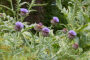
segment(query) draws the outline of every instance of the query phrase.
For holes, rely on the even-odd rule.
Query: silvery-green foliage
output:
[[[90,37],[89,33],[90,35],[89,29],[90,15],[89,16],[90,12],[90,8],[89,10],[90,6],[89,2],[90,4],[89,0],[83,0],[85,1],[79,0],[72,0],[68,3],[71,4],[72,4],[72,6],[68,6],[68,8],[62,7],[64,8],[61,8],[62,4],[61,1],[63,0],[55,0],[57,1],[57,5],[58,7],[64,15],[66,17],[68,24],[66,25],[68,29],[72,29],[76,31],[78,35],[77,34],[77,38],[75,38],[75,42],[76,40],[78,42],[80,47],[84,50],[88,50],[89,52],[90,49],[87,47],[90,47],[90,40],[89,35]],[[90,58],[86,56],[85,60],[86,59],[88,59]],[[80,56],[83,55],[82,53]],[[79,57],[78,55],[77,57]]]
[[[36,4],[35,1],[37,0],[32,0],[30,4],[30,2],[21,2],[21,0],[16,0],[16,3],[14,7],[14,4],[12,2],[14,1],[10,0],[6,0],[9,1],[10,5],[10,7],[3,5],[0,4],[0,7],[8,9],[10,12],[10,14],[11,12],[15,20],[16,21],[23,21],[25,17],[23,17],[25,16],[21,17],[19,11],[20,13],[20,8],[24,5],[26,4],[27,8],[29,11],[29,13],[33,11],[37,11],[35,10],[33,10],[32,7],[37,6],[42,6],[47,4]]]
[[[35,6],[41,6],[41,4],[35,4],[35,0],[31,0],[33,1],[31,3],[25,2],[21,2],[21,0],[16,0],[16,9],[14,10],[12,2],[12,0],[7,0],[11,3],[11,7],[3,6],[5,5],[0,5],[2,7],[6,8],[11,11],[12,14],[13,12],[13,17],[4,13],[2,13],[3,15],[3,17],[0,17],[0,60],[89,60],[90,58],[90,48],[89,50],[90,44],[90,18],[88,13],[90,12],[89,10],[89,6],[85,7],[84,5],[88,5],[89,1],[87,0],[83,1],[79,0],[72,0],[68,3],[71,4],[72,4],[72,6],[68,6],[68,8],[62,7],[62,3],[60,2],[63,0],[55,0],[57,1],[57,5],[58,7],[64,15],[67,20],[68,24],[64,25],[65,24],[60,24],[63,25],[69,30],[65,33],[64,34],[62,30],[58,30],[55,35],[53,32],[53,29],[50,29],[50,35],[48,37],[44,37],[42,36],[42,32],[36,32],[36,34],[34,34],[30,31],[29,30],[33,28],[36,24],[27,25],[27,23],[23,22],[25,28],[24,28],[19,32],[18,32],[14,30],[16,20],[17,21],[23,21],[23,19],[19,14],[19,10],[23,4],[27,4],[28,8],[30,12],[32,11],[32,7]],[[72,40],[68,38],[68,31],[70,30],[74,30],[77,34],[77,36],[73,39]],[[72,48],[72,44],[74,44],[75,43],[79,43],[79,47],[76,50]],[[83,9],[83,5],[84,7]]]

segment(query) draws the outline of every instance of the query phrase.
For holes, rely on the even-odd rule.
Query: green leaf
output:
[[[78,30],[77,28],[77,32],[79,32],[84,31],[82,30],[88,26],[88,24],[85,25],[81,26]]]
[[[26,2],[22,2],[24,3],[20,3],[20,7],[21,6],[25,4],[29,4]]]
[[[14,14],[14,11],[8,7],[3,5],[0,5],[0,7],[1,7],[5,8],[9,10]]]
[[[33,6],[43,6],[48,4],[33,4]]]
[[[62,7],[61,0],[56,0],[56,4],[59,9],[62,10]]]

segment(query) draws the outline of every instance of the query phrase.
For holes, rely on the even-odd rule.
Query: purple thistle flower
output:
[[[49,33],[50,31],[50,29],[46,27],[45,27],[41,30],[44,32],[45,32]]]
[[[59,22],[59,18],[57,17],[53,17],[53,19],[51,21],[52,24],[55,24]]]
[[[72,39],[77,35],[75,31],[71,30],[70,30],[68,34],[70,34],[67,36],[71,39]]]
[[[44,36],[48,36],[50,31],[50,29],[46,27],[45,26],[42,30],[42,35]]]
[[[70,34],[74,36],[76,36],[76,32],[72,30],[70,30],[69,33]]]
[[[23,8],[20,9],[21,15],[26,15],[29,11],[27,9]]]
[[[21,8],[20,11],[26,13],[30,12],[26,9],[24,8],[23,8]]]
[[[17,22],[15,23],[16,27],[15,25],[15,30],[20,31],[21,31],[21,30],[24,26],[21,22]]]
[[[75,49],[77,49],[79,45],[77,44],[79,43],[75,43],[71,46]]]
[[[59,22],[59,18],[57,17],[53,17],[53,20],[58,23]]]

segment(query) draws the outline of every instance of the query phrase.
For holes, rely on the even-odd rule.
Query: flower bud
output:
[[[77,49],[79,45],[77,44],[79,43],[75,43],[71,46],[75,49]]]
[[[43,27],[43,24],[41,23],[37,24],[36,25],[34,28],[36,31],[41,31]]]
[[[62,32],[63,31],[65,33],[68,31],[67,28],[63,28]]]

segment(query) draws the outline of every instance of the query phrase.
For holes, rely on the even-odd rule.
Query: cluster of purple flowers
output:
[[[49,36],[50,30],[49,28],[45,27],[44,27],[42,23],[38,23],[40,24],[36,24],[36,26],[34,26],[34,29],[39,32],[41,31],[43,36],[45,37]],[[24,26],[21,22],[16,22],[15,27],[16,32],[17,31],[21,31]],[[76,34],[77,35],[75,31],[74,30],[70,30],[68,33],[68,38],[71,39],[75,38]],[[52,24],[54,25],[58,23],[59,23],[59,18],[57,17],[53,17],[53,19],[51,21]],[[20,13],[21,11],[21,15],[25,16],[29,11],[26,9],[25,8],[21,8]],[[74,43],[72,46],[72,48],[77,49],[79,45],[77,44],[79,43]],[[65,29],[61,30],[65,33],[68,31],[67,28],[63,28]]]
[[[15,25],[15,30],[17,31],[21,31],[24,26],[21,22],[16,22]],[[25,8],[21,8],[20,11],[21,15],[24,16],[28,13],[30,12],[26,9]]]
[[[43,36],[45,37],[49,36],[50,30],[48,27],[44,27],[42,23],[38,23],[40,24],[36,24],[36,26],[34,26],[34,28],[35,30],[40,32],[41,31]],[[17,31],[21,31],[24,26],[21,22],[16,22],[15,27],[16,32]],[[70,30],[68,33],[68,38],[71,39],[75,38],[76,34],[77,35],[75,31],[74,30]],[[57,17],[53,17],[53,20],[52,18],[51,23],[55,25],[55,24],[59,23],[59,18]],[[27,9],[23,8],[21,8],[20,13],[21,11],[21,15],[26,15],[29,11]],[[79,45],[77,44],[79,43],[75,43],[71,46],[75,49],[77,49]],[[68,31],[67,28],[64,28],[62,31],[65,33]]]
[[[49,28],[45,27],[43,27],[42,23],[37,24],[34,28],[36,31],[42,31],[42,35],[46,37],[47,36],[49,36],[50,30]],[[52,18],[51,23],[55,25],[55,24],[59,23],[59,18],[57,17],[53,17],[53,20]]]
[[[36,31],[40,32],[41,31],[43,36],[45,36],[43,37],[49,36],[50,29],[46,27],[44,27],[42,23],[38,23],[40,24],[36,24],[34,28]]]

